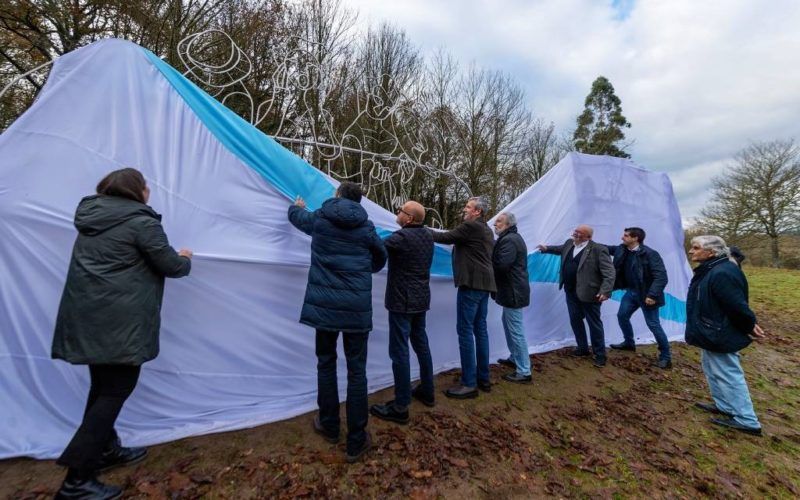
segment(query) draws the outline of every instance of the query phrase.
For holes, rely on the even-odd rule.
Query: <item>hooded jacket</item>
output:
[[[332,198],[325,201],[319,210],[310,212],[293,205],[289,207],[288,216],[291,223],[300,230],[311,236],[311,264],[300,322],[320,330],[351,332],[363,332],[372,330],[372,274],[381,270],[386,262],[387,254],[384,246],[365,210],[360,204],[345,198]]]
[[[170,245],[161,225],[161,216],[143,203],[115,196],[92,195],[80,200],[73,223],[78,231],[57,316],[51,357],[75,364],[108,364],[139,365],[156,357],[159,351],[160,313],[166,276],[176,278],[190,274],[191,260],[178,255]]]

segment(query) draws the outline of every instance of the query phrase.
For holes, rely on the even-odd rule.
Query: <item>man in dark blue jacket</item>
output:
[[[748,284],[744,275],[737,265],[729,259],[729,250],[721,237],[708,235],[693,238],[689,252],[692,261],[698,263],[688,290],[687,302],[686,343],[702,348],[702,366],[714,402],[696,402],[695,407],[720,416],[711,419],[712,423],[754,435],[762,435],[761,426],[755,413],[739,357],[739,351],[751,343],[751,337],[761,338],[765,336],[748,304]]]
[[[337,190],[336,197],[326,200],[320,209],[312,213],[305,210],[305,202],[299,197],[289,209],[289,222],[311,237],[311,264],[300,322],[316,328],[316,343],[319,415],[314,419],[314,429],[331,443],[338,442],[340,421],[336,366],[336,348],[339,331],[343,332],[343,340],[348,372],[347,400],[346,407],[348,432],[346,453],[348,462],[356,462],[371,446],[371,437],[366,430],[368,416],[366,366],[368,333],[372,328],[372,274],[382,269],[387,257],[385,248],[365,210],[360,204],[362,193],[359,185],[344,181]]]
[[[622,239],[623,245],[609,245],[608,250],[613,259],[616,273],[615,288],[626,290],[616,315],[625,340],[621,343],[611,345],[612,349],[636,351],[634,334],[630,319],[637,309],[641,308],[646,324],[654,336],[660,352],[657,364],[662,370],[671,368],[671,353],[668,338],[660,323],[659,310],[665,303],[664,289],[668,281],[666,270],[660,255],[656,250],[644,245],[646,233],[643,229],[636,227],[624,228]]]
[[[384,305],[389,312],[389,324],[390,330],[389,349],[395,385],[395,399],[384,404],[373,405],[369,412],[378,418],[403,424],[409,421],[408,407],[412,396],[428,406],[434,406],[434,392],[432,360],[426,330],[426,313],[430,306],[430,269],[433,257],[434,247],[432,236],[423,225],[425,210],[422,205],[414,201],[407,201],[397,212],[397,222],[402,228],[383,241],[388,253],[388,275]],[[416,354],[420,367],[420,383],[412,392],[410,382],[409,339]]]
[[[502,364],[515,368],[515,372],[503,375],[503,379],[515,383],[530,383],[532,379],[529,352],[523,321],[523,308],[530,304],[530,290],[527,260],[527,247],[524,240],[517,230],[516,216],[508,211],[498,215],[494,224],[495,231],[498,237],[493,250],[492,259],[497,292],[492,295],[496,303],[503,307],[502,321],[511,358],[498,360]]]

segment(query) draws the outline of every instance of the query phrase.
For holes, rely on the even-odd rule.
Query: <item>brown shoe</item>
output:
[[[319,419],[319,415],[315,415],[313,422],[313,427],[315,432],[321,436],[327,441],[332,444],[337,444],[339,441],[339,437],[337,433],[335,435],[324,429]]]
[[[356,462],[371,449],[372,445],[372,441],[371,434],[367,431],[365,440],[364,444],[360,450],[353,454],[347,453],[346,458],[347,463],[351,463],[351,464]]]
[[[444,391],[445,396],[456,399],[469,399],[478,397],[478,392],[477,388],[459,385],[450,388]]]

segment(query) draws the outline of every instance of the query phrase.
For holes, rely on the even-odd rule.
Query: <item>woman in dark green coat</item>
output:
[[[147,449],[122,447],[114,429],[114,423],[125,401],[137,384],[141,364],[156,357],[159,349],[160,313],[165,277],[179,278],[190,274],[192,251],[185,249],[176,252],[170,245],[161,225],[161,216],[147,205],[150,192],[141,173],[131,167],[109,173],[97,186],[97,194],[82,199],[75,214],[75,225],[79,233],[74,246],[56,323],[51,357],[72,363],[89,365],[91,385],[82,423],[57,463],[70,468],[56,498],[116,498],[122,494],[121,488],[101,483],[96,478],[96,472],[144,459]]]

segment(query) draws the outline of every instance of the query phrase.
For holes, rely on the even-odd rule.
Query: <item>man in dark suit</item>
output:
[[[542,252],[561,256],[561,267],[559,288],[564,289],[572,329],[576,339],[577,347],[573,352],[574,356],[590,356],[584,320],[588,321],[595,367],[605,366],[606,360],[604,332],[600,311],[601,303],[609,298],[613,288],[615,277],[615,271],[606,246],[592,242],[593,230],[589,225],[580,225],[573,231],[572,238],[561,245],[537,245]]]
[[[426,313],[430,306],[430,269],[433,257],[434,245],[430,233],[423,225],[426,210],[419,202],[407,201],[397,212],[397,222],[402,228],[383,241],[388,253],[388,275],[385,297],[385,306],[389,314],[389,355],[391,359],[395,385],[395,398],[387,403],[373,405],[370,409],[371,414],[382,419],[402,424],[409,422],[408,407],[413,397],[427,406],[435,405],[432,360],[426,330]],[[410,381],[409,340],[416,354],[420,368],[420,383],[412,392]]]
[[[438,243],[453,244],[453,262],[454,284],[458,288],[457,299],[457,329],[462,372],[461,384],[445,391],[446,396],[459,399],[474,398],[478,396],[478,388],[486,392],[491,391],[491,383],[489,377],[489,348],[487,322],[488,300],[491,292],[496,292],[496,288],[492,264],[492,254],[494,242],[492,232],[485,221],[487,207],[485,201],[477,196],[469,199],[463,210],[463,222],[454,229],[446,232],[432,231],[433,240]]]
[[[668,281],[667,273],[660,254],[655,250],[643,244],[646,235],[643,229],[636,227],[624,228],[622,239],[623,245],[607,245],[616,271],[615,289],[625,290],[625,294],[621,300],[617,316],[624,338],[622,343],[610,345],[612,349],[636,351],[634,334],[630,319],[636,310],[641,308],[646,324],[654,336],[660,352],[658,366],[663,369],[671,368],[671,353],[668,339],[660,323],[659,308],[665,305],[664,289]]]

